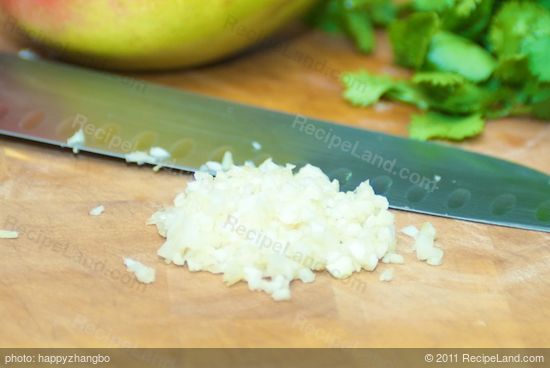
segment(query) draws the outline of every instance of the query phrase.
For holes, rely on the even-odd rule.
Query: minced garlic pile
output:
[[[386,198],[375,194],[367,180],[351,192],[340,192],[338,181],[331,181],[319,168],[308,165],[293,173],[293,165],[279,166],[268,160],[258,167],[248,163],[243,166],[225,165],[226,171],[219,169],[216,176],[200,171],[195,174],[195,181],[189,183],[184,192],[176,197],[174,207],[155,213],[148,223],[156,225],[160,234],[167,239],[157,253],[168,262],[188,267],[190,271],[206,271],[223,274],[224,281],[230,285],[242,280],[246,281],[250,289],[267,292],[276,300],[290,300],[290,282],[297,279],[307,283],[315,280],[315,271],[327,270],[334,277],[342,279],[362,270],[373,271],[380,260],[386,263],[403,263],[403,256],[393,253],[396,241],[393,214],[389,212]]]

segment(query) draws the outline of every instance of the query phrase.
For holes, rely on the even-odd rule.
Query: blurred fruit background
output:
[[[290,21],[302,16],[316,0],[92,0],[1,0],[0,5],[5,17],[38,45],[48,48],[64,58],[80,63],[102,68],[125,70],[151,70],[168,69],[191,66],[212,62],[232,54],[265,38]]]

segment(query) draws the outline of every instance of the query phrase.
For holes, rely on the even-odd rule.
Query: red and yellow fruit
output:
[[[70,59],[86,64],[107,68],[127,70],[165,69],[202,64],[220,59],[246,47],[277,30],[280,26],[301,15],[316,1],[314,0],[99,0],[0,0],[2,11],[25,33],[38,43],[51,49]]]

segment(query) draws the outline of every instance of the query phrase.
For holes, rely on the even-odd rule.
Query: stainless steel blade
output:
[[[135,80],[52,62],[23,60],[12,55],[0,54],[0,134],[65,146],[68,137],[82,127],[86,136],[86,144],[81,150],[118,157],[137,150],[146,150],[152,146],[160,146],[172,153],[172,161],[166,166],[186,170],[195,170],[207,160],[219,160],[226,150],[232,151],[237,162],[252,160],[258,163],[269,157],[280,163],[290,162],[300,165],[307,162],[319,166],[332,177],[340,181],[342,189],[352,189],[361,181],[369,178],[376,192],[387,196],[393,208],[486,223],[550,232],[550,177],[543,173],[502,160],[469,152],[441,144],[421,142],[289,114],[262,109],[163,87]]]

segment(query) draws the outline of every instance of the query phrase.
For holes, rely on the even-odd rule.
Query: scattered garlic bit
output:
[[[79,148],[81,148],[85,143],[85,136],[82,128],[75,133],[71,137],[67,139],[67,145],[73,149],[73,153],[77,154],[79,152]]]
[[[195,181],[188,184],[184,192],[176,197],[174,207],[155,213],[148,222],[157,226],[159,233],[167,239],[157,253],[168,262],[182,266],[186,264],[190,271],[206,271],[223,274],[224,281],[229,285],[246,280],[250,290],[265,291],[275,300],[290,300],[290,282],[296,279],[306,282],[313,282],[316,276],[312,271],[327,270],[334,277],[342,279],[362,270],[374,271],[380,259],[393,250],[395,243],[394,215],[388,211],[388,200],[375,193],[366,180],[352,192],[340,192],[338,180],[331,181],[319,168],[308,165],[293,174],[294,165],[278,166],[268,159],[258,167],[249,163],[242,166],[230,166],[226,172],[220,169],[228,167],[231,156],[227,155],[223,165],[216,166],[209,163],[205,166],[220,168],[216,176],[200,171],[195,173]]]
[[[262,149],[262,145],[258,142],[257,141],[253,141],[252,144],[253,149],[256,151],[258,151]]]
[[[437,182],[441,181],[442,177],[439,175],[434,175],[434,179],[436,183]]]
[[[477,320],[475,324],[478,326],[485,327],[487,327],[487,323],[486,322],[482,320]]]
[[[126,154],[125,157],[126,162],[131,163],[135,163],[138,165],[142,165],[146,163],[154,165],[156,166],[152,169],[156,172],[161,168],[163,163],[170,159],[171,155],[168,151],[160,147],[150,147],[149,152],[141,151],[136,151]]]
[[[164,149],[160,147],[151,147],[149,151],[149,155],[154,158],[157,162],[162,162],[166,161],[170,159],[171,155],[169,152]]]
[[[89,215],[93,216],[97,216],[101,215],[104,211],[105,209],[103,205],[100,205],[94,208],[89,211]]]
[[[379,279],[381,281],[388,282],[392,280],[393,280],[394,272],[394,270],[392,269],[386,269],[380,274]]]
[[[221,163],[214,161],[209,161],[204,164],[200,167],[198,171],[207,173],[216,174],[223,171],[227,171],[234,166],[233,156],[230,151],[225,152]]]
[[[388,253],[382,258],[382,262],[388,264],[388,263],[395,264],[404,264],[404,259],[402,255],[394,253]]]
[[[422,226],[417,236],[416,235],[415,247],[417,259],[425,261],[430,265],[441,265],[443,256],[444,253],[442,249],[434,246],[434,240],[436,235],[436,231],[432,224],[426,221]]]
[[[154,163],[154,158],[147,153],[147,152],[140,151],[137,151],[126,154],[125,157],[126,162],[131,163],[135,163],[138,165],[142,165],[145,163]]]
[[[408,225],[400,230],[402,233],[415,239],[418,234],[419,230],[413,225]]]
[[[0,239],[14,239],[18,238],[19,234],[17,231],[0,230]]]
[[[128,271],[134,273],[136,278],[139,282],[147,284],[152,283],[155,279],[155,270],[152,268],[144,265],[138,261],[125,257],[124,259],[124,263]]]
[[[200,167],[198,171],[200,172],[211,173],[215,174],[219,172],[223,171],[221,163],[213,161],[208,161]]]
[[[225,152],[223,157],[222,160],[221,166],[223,171],[226,171],[235,165],[234,164],[233,157],[231,152],[227,151],[228,152]]]

